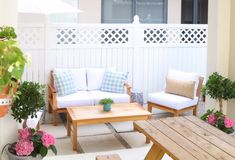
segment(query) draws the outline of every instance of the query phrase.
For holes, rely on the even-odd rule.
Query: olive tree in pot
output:
[[[37,119],[37,114],[35,114],[45,106],[45,86],[37,83],[24,81],[23,83],[19,85],[18,89],[13,99],[13,103],[11,108],[12,110],[12,115],[16,121],[20,122],[20,124],[23,120],[23,128],[26,128],[27,126],[27,120],[30,115],[32,119],[33,118],[36,117]]]
[[[222,76],[216,72],[214,72],[211,76],[210,74],[208,81],[206,82],[205,89],[206,94],[208,95],[212,98],[218,101],[219,103],[220,112],[224,113],[223,112],[223,101],[227,101],[227,100],[235,98],[235,82],[232,81],[228,78]]]
[[[0,109],[0,117],[2,117],[7,114],[8,110],[8,106],[10,105],[10,101],[12,97],[12,96],[16,90],[18,81],[20,80],[23,74],[25,65],[26,63],[26,59],[23,53],[19,47],[17,41],[15,40],[17,36],[16,35],[14,28],[12,27],[4,26],[6,27],[0,27],[0,98],[1,102]]]

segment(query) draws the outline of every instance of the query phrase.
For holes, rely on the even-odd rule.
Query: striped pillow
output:
[[[63,96],[77,92],[76,91],[76,87],[73,75],[71,71],[65,71],[63,72],[54,72],[53,74],[54,78],[54,82],[55,88],[56,88],[58,92],[58,96]]]
[[[124,93],[124,83],[127,81],[128,73],[121,72],[107,71],[106,71],[104,75],[104,77],[102,83],[100,91],[101,89],[101,91],[117,93]]]

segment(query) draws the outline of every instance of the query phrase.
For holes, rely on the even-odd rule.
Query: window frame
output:
[[[163,11],[164,9],[163,16],[163,24],[166,24],[168,21],[168,0],[163,0]],[[132,18],[136,15],[137,11],[136,2],[136,0],[132,0]],[[101,23],[104,23],[105,25],[104,18],[104,0],[101,0]],[[143,23],[146,24],[155,24],[153,23]],[[125,23],[123,24],[127,24],[129,23]]]

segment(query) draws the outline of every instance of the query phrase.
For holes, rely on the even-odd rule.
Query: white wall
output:
[[[181,22],[181,1],[183,0],[168,0],[168,12],[167,23],[172,24],[180,24]]]
[[[230,57],[229,66],[229,76],[234,82],[235,80],[235,44],[234,46],[235,42],[235,1],[233,0],[231,0],[231,8],[230,25],[230,55],[229,59]],[[228,104],[228,115],[234,118],[232,119],[235,119],[235,98],[234,100],[230,100]]]
[[[10,112],[8,115],[2,118],[0,118],[0,151],[1,151],[4,145],[8,143],[11,143],[15,141],[17,137],[17,126],[15,120],[14,121],[11,115],[10,117]],[[15,0],[0,0],[0,26],[5,25],[10,25],[16,27],[17,25],[17,1]]]
[[[208,49],[207,70],[207,75],[209,75],[214,72],[218,72],[224,76],[228,77],[229,75],[229,68],[230,40],[230,0],[211,0],[209,1],[208,28]],[[219,105],[213,100],[208,97],[206,103],[206,107],[210,108],[214,108]],[[226,108],[226,103],[224,103],[225,108],[224,109],[224,113],[227,113]]]

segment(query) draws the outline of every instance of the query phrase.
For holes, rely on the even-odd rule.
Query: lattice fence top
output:
[[[43,48],[45,44],[45,40],[44,35],[45,37],[45,31],[44,26],[40,25],[40,26],[33,27],[27,26],[22,26],[18,28],[18,38],[20,46],[24,48]]]
[[[197,45],[198,44],[207,44],[207,29],[205,28],[145,28],[144,31],[144,43],[149,44],[193,44]]]
[[[84,45],[91,45],[96,44],[94,45],[107,44],[113,44],[111,45],[120,44],[127,44],[129,41],[129,33],[128,29],[122,28],[56,28],[56,44],[59,45]]]
[[[89,25],[79,24],[77,25],[48,25],[46,29],[44,26],[38,27],[33,26],[21,27],[19,29],[19,36],[20,44],[24,47],[33,48],[37,48],[42,47],[46,45],[53,48],[62,47],[74,48],[86,46],[94,47],[105,46],[113,47],[126,46],[130,47],[143,46],[141,47],[150,46],[156,47],[159,46],[186,46],[190,45],[197,46],[202,45],[207,46],[207,25],[186,25],[178,24],[180,25],[161,24],[163,25],[156,24],[152,25],[140,24],[121,24],[117,25],[103,24]]]

